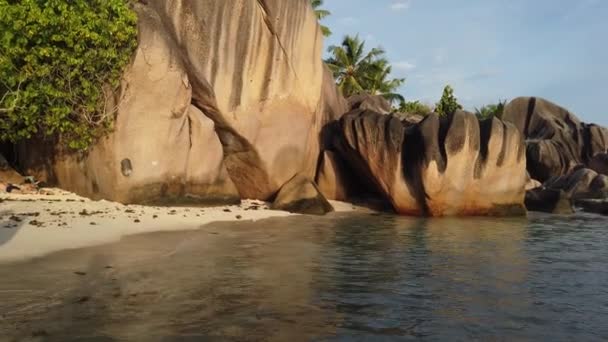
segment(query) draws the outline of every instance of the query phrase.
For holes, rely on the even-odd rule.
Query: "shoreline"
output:
[[[21,261],[40,257],[64,250],[84,248],[116,242],[127,236],[147,233],[196,230],[207,224],[219,222],[254,221],[270,218],[299,215],[283,211],[271,210],[268,203],[256,200],[243,200],[240,205],[231,205],[212,207],[167,207],[128,205],[103,200],[95,201],[58,189],[48,189],[47,194],[0,194],[0,264]],[[336,212],[354,211],[355,206],[349,203],[330,201]]]

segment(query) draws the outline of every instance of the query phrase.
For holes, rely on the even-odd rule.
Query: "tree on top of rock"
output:
[[[318,20],[322,20],[332,14],[330,13],[332,12],[320,8],[323,4],[323,0],[311,0],[311,4],[315,12],[315,14]],[[332,32],[331,31],[327,26],[321,25],[320,26],[320,27],[324,36],[327,37],[331,36]]]
[[[454,113],[458,110],[463,108],[458,102],[456,98],[453,93],[453,89],[449,84],[444,88],[442,96],[440,100],[436,105],[435,112],[442,116],[450,115]]]
[[[340,46],[330,46],[328,50],[332,56],[325,61],[333,73],[338,87],[342,92],[344,96],[349,97],[361,93],[369,93],[373,95],[381,95],[391,102],[398,101],[403,101],[403,97],[396,93],[397,88],[403,84],[406,79],[389,79],[392,68],[389,63],[384,57],[384,50],[379,47],[366,51],[364,42],[358,36],[350,36],[346,35]]]
[[[503,112],[506,105],[506,101],[499,101],[499,103],[486,105],[480,108],[476,108],[475,113],[478,118],[482,120],[487,119],[493,117],[501,118]]]
[[[405,101],[404,97],[395,91],[405,82],[405,78],[396,78],[394,79],[388,78],[392,71],[392,67],[386,59],[382,58],[373,62],[371,66],[369,75],[363,79],[363,86],[366,91],[372,95],[381,95],[392,104],[395,102],[402,103]]]

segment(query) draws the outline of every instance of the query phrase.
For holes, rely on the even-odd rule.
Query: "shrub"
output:
[[[94,140],[110,128],[116,108],[103,108],[113,102],[106,99],[118,89],[123,70],[129,63],[137,44],[137,16],[129,6],[128,0],[0,0],[0,140],[15,142],[35,136],[58,136],[72,149],[86,149]]]
[[[451,86],[448,85],[444,88],[442,96],[439,102],[437,103],[435,111],[441,116],[450,115],[454,113],[458,110],[463,108],[458,102],[456,98],[453,93],[453,90]]]
[[[432,113],[432,109],[428,106],[418,101],[405,101],[400,103],[400,105],[398,109],[399,112],[403,113],[419,115],[425,116],[431,113]]]
[[[491,104],[484,106],[480,108],[476,108],[475,111],[476,116],[481,120],[484,120],[493,117],[502,118],[503,111],[506,105],[506,101],[500,101],[495,104]]]

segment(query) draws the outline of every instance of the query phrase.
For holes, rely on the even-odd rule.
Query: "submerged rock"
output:
[[[364,109],[357,109],[346,115],[340,120],[341,138],[338,147],[342,157],[347,160],[352,171],[359,178],[369,179],[377,191],[385,197],[399,214],[440,216],[449,215],[509,215],[525,213],[524,200],[526,177],[524,143],[521,135],[513,125],[496,119],[479,122],[473,114],[461,111],[444,118],[432,113],[417,125],[407,126],[394,116],[380,114]]]
[[[586,212],[599,214],[604,215],[608,215],[608,199],[584,199],[575,201],[575,205],[581,209]]]
[[[525,201],[526,208],[530,211],[542,212],[556,214],[566,215],[575,213],[570,197],[561,190],[542,188],[537,188],[526,192]]]
[[[297,175],[282,187],[272,205],[272,209],[278,210],[282,210],[294,213],[317,215],[322,215],[333,211],[333,207],[321,193],[314,182],[302,175]]]
[[[589,166],[591,161],[596,155],[607,152],[608,146],[608,129],[594,124],[587,124],[582,122],[573,114],[566,109],[541,98],[531,97],[523,97],[512,100],[505,108],[501,119],[513,123],[526,139],[527,168],[532,178],[544,182],[553,177],[567,175],[578,165]]]

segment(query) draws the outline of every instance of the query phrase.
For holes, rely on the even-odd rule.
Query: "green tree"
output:
[[[332,55],[325,61],[333,73],[337,84],[345,96],[351,96],[359,93],[366,92],[375,95],[382,95],[390,101],[402,101],[403,97],[396,93],[397,88],[403,84],[406,79],[393,79],[389,78],[392,68],[388,62],[384,57],[385,51],[379,47],[366,51],[364,42],[358,36],[349,36],[347,35],[339,46],[330,46],[328,50]]]
[[[331,13],[331,12],[327,10],[321,9],[321,6],[323,6],[323,0],[311,0],[311,4],[315,12],[317,19],[320,21],[332,14]],[[321,24],[320,27],[324,36],[327,37],[331,36],[332,32],[327,26]]]
[[[86,149],[96,137],[110,129],[115,109],[106,107],[117,90],[124,67],[128,65],[137,43],[137,16],[130,8],[127,0],[0,0],[0,141],[15,142],[35,136],[57,136],[70,147],[76,149]]]
[[[499,99],[499,103],[486,105],[480,108],[476,108],[475,111],[476,116],[481,120],[487,119],[493,117],[502,118],[503,111],[506,105],[506,101],[500,101]]]
[[[368,75],[364,76],[362,81],[364,90],[372,95],[381,95],[385,98],[392,104],[396,102],[401,104],[405,101],[404,97],[400,94],[396,92],[399,87],[404,84],[405,80],[404,78],[397,78],[391,79],[389,77],[393,69],[386,59],[380,57],[380,59],[373,61],[369,69]]]
[[[405,101],[400,103],[400,105],[398,109],[398,112],[403,113],[419,115],[425,116],[431,113],[432,113],[432,109],[428,106],[418,101]]]
[[[442,96],[440,100],[436,105],[435,111],[441,116],[450,115],[454,113],[458,110],[463,108],[458,102],[456,98],[453,93],[453,89],[449,84],[444,88]]]

